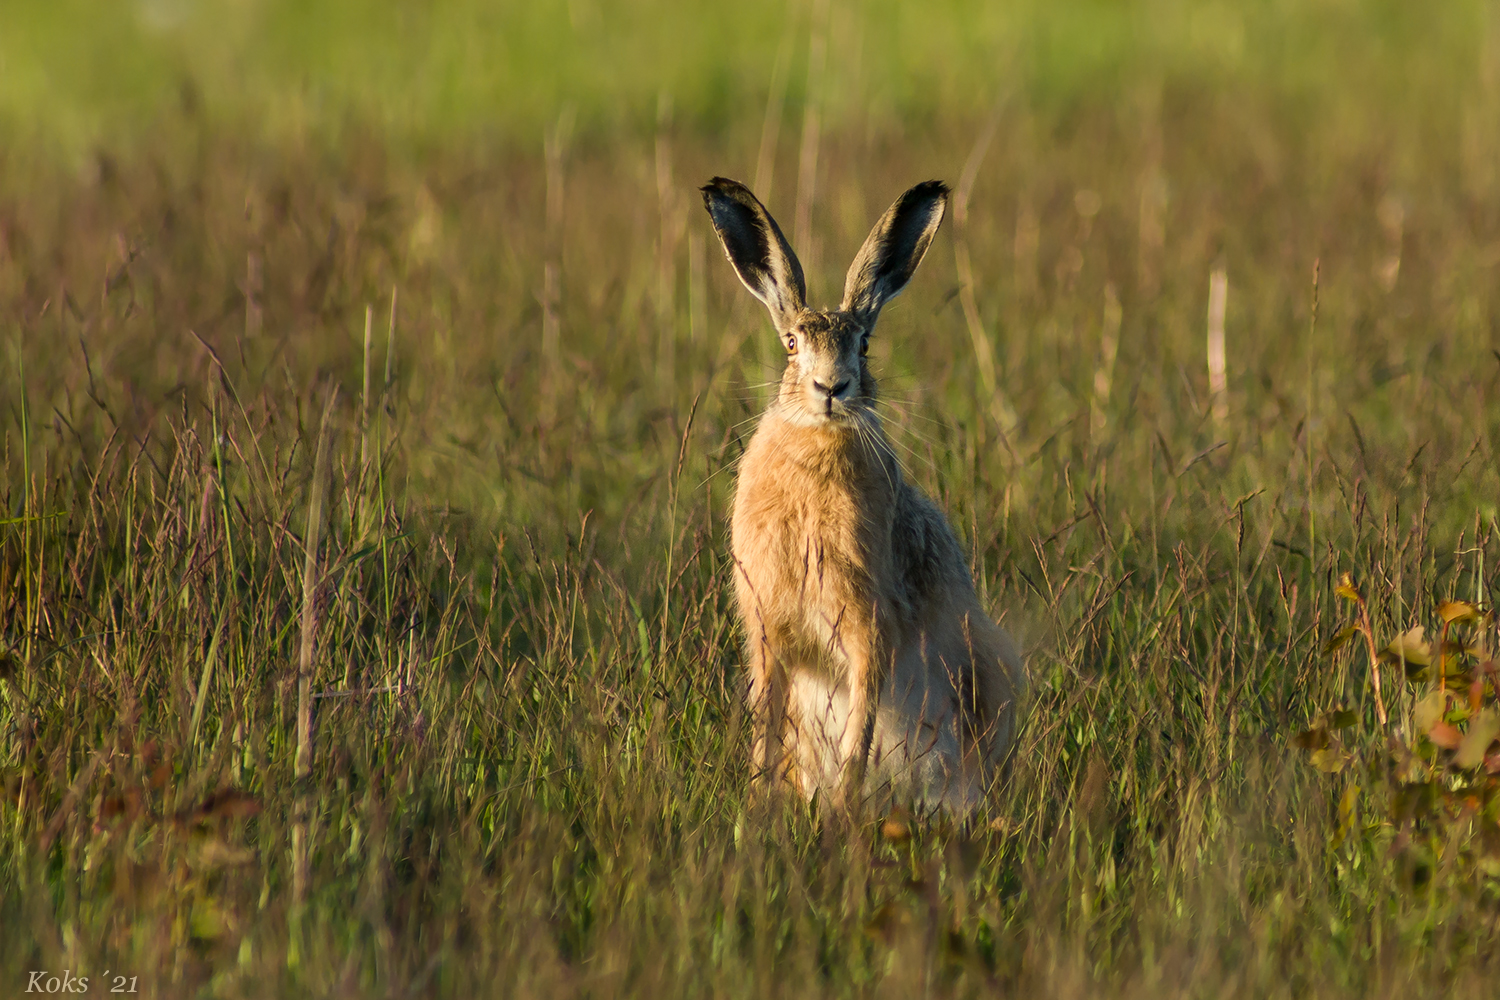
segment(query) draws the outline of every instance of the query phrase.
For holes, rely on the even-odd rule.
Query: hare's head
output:
[[[806,306],[803,270],[774,219],[744,184],[716,177],[702,189],[706,207],[732,266],[748,289],[767,306],[788,359],[773,406],[784,419],[807,425],[852,424],[873,409],[876,386],[866,364],[868,343],[881,307],[904,288],[928,249],[942,219],[949,189],[939,180],[922,183],[905,192],[877,222],[848,271],[842,302],[837,309],[819,310]]]

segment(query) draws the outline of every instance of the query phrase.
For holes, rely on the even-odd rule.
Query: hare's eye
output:
[[[860,357],[864,357],[868,354],[869,342],[869,335],[866,334],[861,337],[859,352]]]
[[[796,336],[792,334],[788,334],[785,339],[785,343],[786,349],[789,355],[793,355],[797,353],[797,341]]]

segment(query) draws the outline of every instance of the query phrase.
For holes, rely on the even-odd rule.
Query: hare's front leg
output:
[[[750,705],[752,716],[751,786],[753,794],[774,786],[782,773],[783,732],[789,692],[786,673],[763,631],[758,630],[750,637],[748,656],[750,675]]]
[[[858,801],[863,789],[867,762],[872,743],[879,692],[889,663],[891,646],[885,635],[884,618],[878,607],[873,607],[839,636],[846,660],[849,701],[849,712],[840,741],[840,759],[843,765],[842,792],[846,804]]]

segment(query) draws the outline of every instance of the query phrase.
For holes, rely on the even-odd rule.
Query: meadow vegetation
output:
[[[1491,724],[1500,489],[1500,13],[1486,3],[1012,4],[1004,12],[821,0],[699,16],[665,0],[633,18],[578,0],[567,4],[441,5],[420,16],[328,5],[122,6],[73,37],[66,7],[18,10],[0,52],[0,993],[22,993],[30,971],[134,977],[148,996],[1085,996],[1164,997],[1491,996],[1500,973],[1500,796],[1466,735]],[[718,253],[695,188],[716,173],[753,183],[803,258],[813,301],[830,302],[868,226],[902,189],[935,175],[958,189],[938,242],[870,345],[909,474],[944,507],[968,549],[984,603],[1025,645],[1031,682],[1011,769],[970,821],[880,813],[850,823],[797,801],[763,808],[748,799],[748,735],[724,530],[736,461],[779,365],[768,323]],[[1209,364],[1210,285],[1223,302],[1223,375]]]

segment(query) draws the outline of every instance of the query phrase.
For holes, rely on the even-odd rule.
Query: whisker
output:
[[[731,424],[729,429],[736,432],[754,423],[758,422],[762,415],[757,413],[735,422]]]
[[[891,422],[903,433],[910,436],[934,448],[940,447],[940,443],[921,431],[908,425],[904,420]],[[892,411],[905,418],[909,418],[911,415],[903,413],[897,409]],[[947,430],[946,426],[939,424],[939,428]]]
[[[868,424],[866,420],[857,417],[854,421],[854,427],[863,448],[878,461],[886,476],[888,486],[894,491],[895,481],[890,467],[882,460],[882,456],[889,458],[893,464],[900,468],[899,457],[890,447],[889,439]],[[873,411],[868,411],[874,416]]]
[[[921,467],[935,473],[936,469],[934,464],[930,459],[904,443],[892,439],[888,439],[893,458],[907,467]],[[906,463],[901,463],[898,451],[905,454],[907,458]]]
[[[952,430],[954,426],[948,422],[918,411],[909,403],[903,405],[884,398],[879,398],[874,401],[876,405],[888,407],[891,411],[900,415],[905,419],[912,419],[921,420],[940,428]]]
[[[926,456],[900,438],[909,435],[928,447],[929,452],[940,450],[941,445],[912,428],[893,421],[897,433],[884,435],[891,456],[899,465],[903,452],[911,467],[920,467],[936,474],[936,465],[930,455]]]
[[[914,442],[934,451],[946,450],[947,437],[935,437],[909,425],[894,423],[895,432],[891,436],[896,439],[900,439],[908,443]]]
[[[702,489],[723,473],[727,471],[737,471],[743,456],[742,454],[729,462],[724,463],[716,470],[710,473],[698,483],[697,489]]]
[[[918,437],[915,444],[892,437],[892,447],[900,449],[910,460],[915,465],[919,465],[935,472],[935,466],[929,454],[938,451],[936,444]],[[926,454],[920,449],[919,445],[926,450]]]

